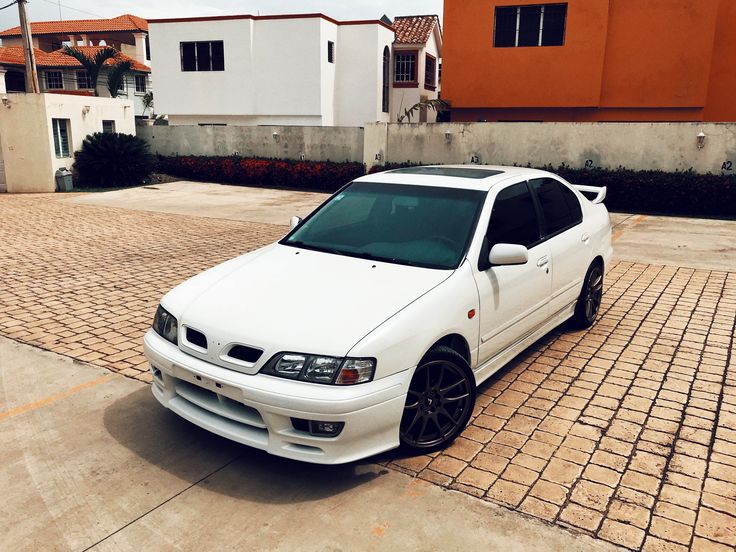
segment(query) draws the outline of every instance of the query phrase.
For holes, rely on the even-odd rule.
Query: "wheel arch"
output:
[[[469,345],[465,337],[457,333],[453,333],[444,336],[431,345],[425,352],[420,361],[419,364],[425,359],[428,353],[438,346],[445,346],[457,352],[467,363],[470,368],[471,364],[471,354]]]

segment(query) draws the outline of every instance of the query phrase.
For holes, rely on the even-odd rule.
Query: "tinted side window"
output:
[[[528,248],[540,240],[539,224],[533,200],[526,183],[520,183],[511,186],[501,191],[496,198],[491,215],[488,233],[488,252],[495,245],[499,243],[505,243],[523,245]]]
[[[530,180],[530,184],[537,195],[543,212],[545,225],[545,235],[551,235],[582,222],[582,213],[579,201],[572,191],[554,179],[545,178]]]

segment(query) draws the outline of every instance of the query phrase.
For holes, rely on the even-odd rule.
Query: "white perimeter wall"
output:
[[[565,164],[574,168],[594,168],[674,171],[692,169],[701,173],[736,174],[736,123],[436,123],[432,124],[372,124],[365,127],[364,158],[368,168],[376,164],[375,155],[381,153],[386,163],[451,164],[468,164],[473,160],[482,164],[534,166]],[[702,131],[706,136],[703,149],[697,147],[697,136]]]

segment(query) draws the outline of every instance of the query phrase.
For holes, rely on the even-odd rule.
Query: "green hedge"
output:
[[[637,213],[736,219],[736,176],[706,174],[684,171],[671,173],[660,171],[636,171],[625,169],[576,169],[564,165],[557,167],[540,167],[559,175],[574,184],[608,187],[606,203],[610,211]],[[158,171],[180,178],[261,187],[284,188],[333,192],[352,180],[365,174],[365,167],[360,163],[340,163],[230,157],[208,157],[190,156],[164,157],[158,156]],[[371,173],[411,166],[411,162],[371,168]]]
[[[597,186],[606,186],[608,191],[605,203],[609,210],[619,212],[706,217],[732,219],[736,219],[736,176],[707,174],[698,174],[691,170],[671,173],[660,171],[635,171],[621,168],[616,170],[598,169],[574,169],[563,165],[557,168],[543,167],[561,176],[573,184]]]
[[[366,173],[363,163],[341,163],[231,157],[184,156],[170,157],[158,156],[157,171],[175,176],[188,179],[248,186],[312,190],[332,192]]]

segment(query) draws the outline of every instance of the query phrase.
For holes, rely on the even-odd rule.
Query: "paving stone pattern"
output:
[[[445,452],[404,459],[391,452],[383,458],[389,466],[427,480],[632,549],[716,551],[736,549],[736,359],[732,358],[736,309],[736,274],[618,262],[608,272],[601,320],[587,332],[556,331],[535,345],[481,387],[473,420],[462,436]],[[0,334],[149,381],[141,344],[159,298],[174,285],[208,267],[279,238],[286,229],[278,226],[74,205],[53,196],[0,196]]]

